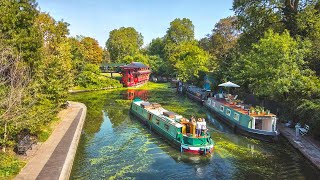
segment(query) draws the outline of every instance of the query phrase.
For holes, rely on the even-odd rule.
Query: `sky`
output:
[[[38,0],[38,6],[42,12],[47,12],[56,20],[62,20],[70,24],[70,36],[82,35],[91,37],[99,41],[100,46],[105,47],[105,43],[109,36],[109,32],[120,27],[133,27],[144,36],[144,45],[150,43],[152,39],[164,36],[172,21],[176,18],[189,18],[193,23],[195,27],[195,38],[200,39],[211,32],[217,22],[221,19],[233,15],[232,6],[232,0]]]

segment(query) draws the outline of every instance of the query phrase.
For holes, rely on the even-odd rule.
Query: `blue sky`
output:
[[[195,38],[199,39],[210,33],[214,26],[220,19],[233,15],[232,6],[232,0],[156,0],[72,0],[37,0],[41,11],[47,12],[57,20],[62,19],[70,24],[69,28],[71,36],[80,35],[89,36],[98,40],[100,45],[104,47],[109,35],[109,31],[123,27],[133,27],[144,36],[144,45],[148,44],[153,38],[162,37],[164,36],[171,22],[176,18],[189,18],[193,23],[195,27]]]

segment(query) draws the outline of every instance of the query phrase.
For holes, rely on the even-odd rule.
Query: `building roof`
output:
[[[147,68],[149,67],[140,62],[133,62],[129,64],[124,66],[121,66],[121,68]]]

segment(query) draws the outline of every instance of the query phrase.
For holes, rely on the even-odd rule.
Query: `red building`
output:
[[[146,82],[149,80],[149,76],[151,72],[149,67],[139,62],[131,62],[133,63],[124,66],[120,66],[122,77],[121,81],[122,83],[125,87],[134,86],[145,83]]]

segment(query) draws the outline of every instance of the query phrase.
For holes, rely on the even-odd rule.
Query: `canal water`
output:
[[[235,134],[223,124],[211,113],[198,104],[176,94],[174,90],[169,88],[167,84],[149,84],[138,89],[126,89],[81,93],[70,96],[72,100],[85,103],[88,109],[88,113],[72,170],[71,179],[319,179],[320,172],[313,166],[285,140],[280,138],[280,143],[268,143],[248,138]],[[206,118],[209,131],[215,142],[215,150],[213,154],[208,156],[191,155],[180,152],[169,145],[154,132],[145,127],[136,119],[129,114],[130,103],[134,96],[138,96],[149,101],[160,103],[164,108],[178,113],[188,118],[192,115]]]

